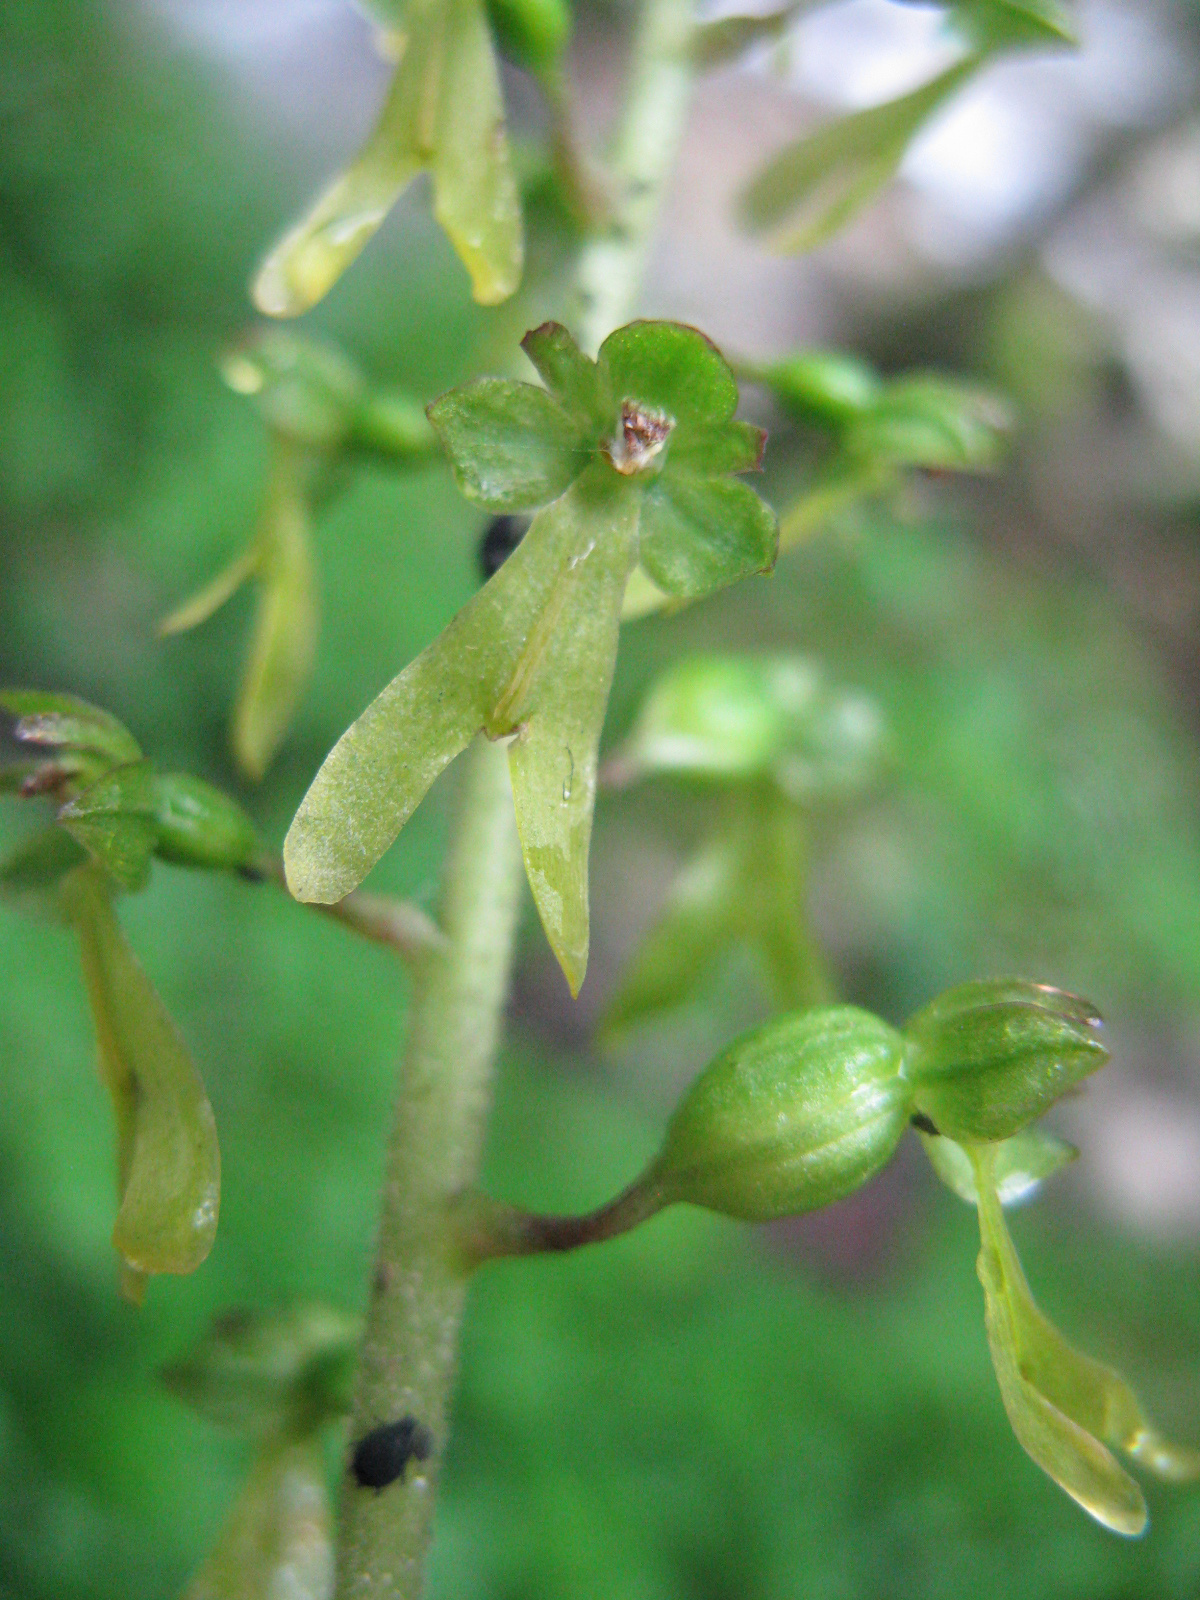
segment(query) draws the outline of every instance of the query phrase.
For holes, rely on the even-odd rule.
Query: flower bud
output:
[[[784,409],[802,420],[826,426],[842,424],[867,410],[883,391],[882,381],[870,366],[853,356],[832,351],[810,351],[793,355],[756,373],[759,380],[767,386]]]
[[[251,819],[232,799],[202,780],[182,774],[158,775],[155,783],[157,834],[155,854],[161,859],[181,866],[235,869],[249,864],[260,847]]]
[[[835,1007],[784,1016],[734,1042],[701,1073],[672,1117],[662,1151],[647,1177],[670,1202],[684,1201],[748,1221],[764,1221],[817,1209],[855,1190],[887,1162],[906,1128],[911,1110],[912,1088],[901,1075],[905,1044],[897,1031],[869,1013],[852,1007]]]
[[[1102,1021],[1091,1004],[1062,990],[1021,980],[973,981],[946,992],[912,1017],[903,1031],[908,1041],[908,1071],[915,1093],[915,1109],[930,1119],[940,1133],[970,1144],[1008,1139],[1043,1114],[1075,1084],[1105,1064],[1109,1055],[1102,1041]]]

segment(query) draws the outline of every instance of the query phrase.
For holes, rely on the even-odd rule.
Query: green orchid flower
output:
[[[733,475],[759,466],[765,435],[734,418],[739,393],[732,372],[716,348],[696,330],[672,323],[634,322],[609,336],[594,362],[581,352],[564,327],[548,322],[522,341],[546,388],[498,378],[480,379],[444,396],[428,409],[464,495],[494,512],[538,511],[521,544],[435,641],[385,689],[334,747],[297,812],[283,849],[290,888],[300,900],[331,903],[354,889],[386,849],[440,772],[480,732],[508,739],[515,808],[529,882],[548,937],[574,993],[583,981],[588,951],[588,860],[600,736],[613,672],[623,597],[631,573],[638,562],[665,593],[690,600],[774,564],[778,535],[773,511]]]

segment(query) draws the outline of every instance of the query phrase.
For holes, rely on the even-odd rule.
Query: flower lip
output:
[[[602,448],[613,466],[622,475],[631,476],[646,470],[660,455],[675,425],[675,420],[664,412],[628,398],[622,401],[619,430]]]

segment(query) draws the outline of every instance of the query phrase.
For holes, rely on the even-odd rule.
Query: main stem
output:
[[[427,953],[417,974],[408,1051],[402,1070],[382,1204],[376,1267],[350,1435],[358,1441],[376,1427],[410,1417],[430,1430],[433,1454],[380,1492],[360,1487],[349,1473],[344,1480],[337,1559],[336,1600],[414,1600],[420,1595],[445,1442],[467,1280],[460,1251],[455,1248],[453,1200],[476,1182],[490,1102],[492,1067],[509,977],[521,871],[505,748],[479,739],[464,758],[463,788],[443,883],[441,923],[447,944]],[[682,135],[691,77],[692,0],[644,0],[635,39],[629,99],[611,151],[617,200],[615,217],[580,255],[575,321],[581,344],[593,350],[628,313],[636,298],[649,235]]]

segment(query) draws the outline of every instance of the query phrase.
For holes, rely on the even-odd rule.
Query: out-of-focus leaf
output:
[[[734,15],[699,24],[693,31],[691,50],[692,60],[698,71],[712,70],[738,60],[755,45],[775,42],[783,37],[801,6],[802,0],[796,3],[762,15]]]
[[[113,1233],[113,1245],[132,1274],[191,1273],[206,1259],[215,1237],[219,1201],[220,1161],[212,1112],[201,1079],[164,1005],[125,941],[101,874],[84,866],[63,883],[64,902],[79,937],[84,975],[96,1032],[102,1078],[112,1098],[117,1128],[119,1210]]]
[[[249,777],[260,781],[281,743],[311,671],[318,629],[318,605],[311,544],[310,516],[302,480],[303,466],[291,450],[281,444],[278,448],[257,535],[259,585],[251,646],[233,714],[232,743],[237,762]]]
[[[149,762],[141,761],[114,769],[59,810],[57,821],[76,839],[123,889],[133,891],[145,886],[157,839],[157,796],[155,771]]]
[[[333,1593],[334,1567],[332,1524],[323,1462],[318,1446],[312,1439],[282,1440],[262,1449],[216,1547],[184,1591],[182,1600],[329,1600]]]
[[[1011,1241],[996,1191],[989,1149],[972,1150],[981,1232],[978,1272],[984,1289],[988,1338],[1004,1404],[1018,1440],[1041,1468],[1103,1526],[1130,1537],[1142,1533],[1148,1517],[1141,1490],[1116,1461],[1105,1445],[1119,1447],[1157,1475],[1178,1480],[1200,1477],[1200,1453],[1169,1444],[1148,1422],[1134,1394],[1120,1374],[1073,1349],[1037,1308]]]
[[[572,28],[571,10],[565,0],[487,0],[487,13],[502,55],[541,79],[553,81],[561,69],[564,54],[570,39]]]
[[[972,53],[920,88],[900,98],[835,121],[774,156],[743,194],[740,213],[750,232],[782,232],[782,248],[805,251],[822,243],[848,222],[892,178],[912,138],[925,123],[981,66],[985,56]]]
[[[844,437],[847,454],[878,466],[919,467],[950,471],[981,471],[997,466],[1013,419],[1009,408],[996,396],[984,390],[933,375],[919,374],[895,380],[852,424]]]
[[[50,825],[23,842],[0,863],[0,901],[27,915],[53,921],[63,921],[65,916],[60,892],[64,877],[88,860],[88,854],[66,831],[56,825]]]
[[[588,464],[578,425],[553,397],[535,386],[497,378],[482,378],[444,395],[429,408],[429,415],[448,452],[456,482],[466,498],[496,511],[520,511],[542,506],[560,496]]]
[[[475,299],[492,305],[512,295],[519,282],[523,258],[519,198],[509,159],[499,81],[487,23],[480,0],[413,0],[405,9],[406,46],[377,125],[359,155],[267,257],[255,281],[252,292],[259,309],[273,316],[295,316],[315,305],[362,250],[405,187],[420,170],[431,169],[434,183],[434,210],[471,275]]]
[[[1078,1150],[1063,1139],[1035,1125],[991,1147],[992,1174],[1000,1204],[1007,1206],[1020,1204],[1034,1196],[1044,1180],[1077,1158]],[[921,1130],[920,1138],[935,1173],[947,1187],[966,1203],[976,1206],[978,1198],[974,1169],[969,1155],[964,1147],[946,1136],[933,1136]]]
[[[270,429],[298,445],[315,450],[331,450],[344,442],[350,433],[366,387],[361,374],[343,353],[331,344],[301,336],[286,328],[258,328],[222,355],[219,368],[227,384],[237,393],[252,396]]]
[[[256,1435],[311,1432],[348,1410],[361,1330],[360,1321],[321,1304],[305,1303],[277,1313],[231,1312],[217,1319],[203,1341],[187,1358],[164,1369],[161,1377],[171,1392],[217,1425]]]
[[[869,409],[882,396],[884,384],[870,364],[852,355],[838,351],[806,350],[771,364],[751,367],[744,375],[768,388],[782,407],[799,420],[827,427],[840,427]]]
[[[1074,44],[1078,42],[1068,11],[1058,0],[953,0],[951,11],[954,22],[976,49],[995,50],[1032,45]]]
[[[160,621],[157,630],[161,638],[189,631],[205,622],[238,591],[245,582],[257,573],[263,556],[256,540],[209,582]]]

